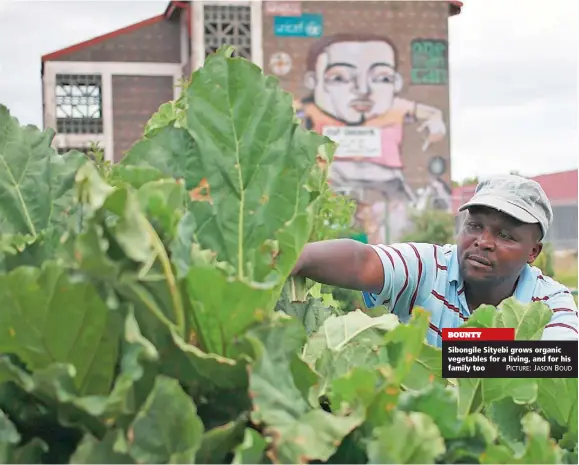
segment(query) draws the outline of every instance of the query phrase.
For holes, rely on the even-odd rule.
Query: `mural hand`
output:
[[[418,127],[417,132],[422,132],[426,129],[428,130],[428,134],[422,147],[423,152],[427,150],[431,143],[440,141],[446,133],[446,126],[443,121],[439,118],[431,118],[427,119]]]

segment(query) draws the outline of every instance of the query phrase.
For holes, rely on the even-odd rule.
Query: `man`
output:
[[[427,335],[427,343],[441,347],[441,329],[459,327],[480,305],[488,304],[496,306],[511,295],[521,302],[542,301],[551,308],[553,315],[543,334],[544,340],[578,339],[577,307],[568,289],[531,266],[542,250],[542,241],[552,221],[552,210],[548,198],[538,183],[515,175],[495,177],[479,184],[472,199],[459,209],[468,211],[457,238],[457,245],[440,246],[428,244],[367,245],[346,239],[319,242],[306,245],[293,272],[322,283],[362,291],[366,305],[370,308],[384,304],[404,322],[408,321],[414,306],[421,306],[431,313],[430,328]]]

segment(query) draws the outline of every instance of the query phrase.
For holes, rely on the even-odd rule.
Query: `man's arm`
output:
[[[564,289],[551,295],[545,302],[551,309],[553,313],[551,320],[545,327],[541,340],[578,340],[578,318],[577,307],[573,297],[567,288]]]
[[[389,309],[404,321],[409,317],[412,309],[417,302],[431,292],[434,275],[431,271],[436,265],[436,256],[441,263],[444,258],[434,245],[417,243],[368,246],[352,240],[341,239],[308,244],[294,269],[294,273],[325,284],[363,291],[366,307],[371,308],[381,305],[388,305]]]
[[[294,269],[292,274],[306,277],[320,283],[353,290],[366,291],[378,294],[382,291],[384,284],[384,271],[380,257],[370,246],[351,239],[337,239],[311,243],[306,245]]]

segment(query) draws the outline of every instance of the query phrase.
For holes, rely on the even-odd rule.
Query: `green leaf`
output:
[[[213,405],[211,411],[212,421],[218,421],[220,416],[218,412],[223,412],[228,420],[235,417],[240,413],[250,408],[250,401],[247,394],[248,384],[247,361],[243,359],[239,360],[234,360],[211,353],[206,353],[193,345],[185,342],[173,331],[171,335],[171,340],[163,344],[163,352],[160,369],[164,374],[178,379],[194,399],[200,399],[210,400],[219,405]],[[219,401],[213,397],[223,395],[223,399]]]
[[[497,427],[499,434],[503,441],[513,449],[517,448],[519,443],[523,443],[524,435],[521,429],[521,421],[525,414],[529,412],[529,407],[525,405],[517,404],[510,398],[504,398],[487,406],[485,410],[486,415]]]
[[[509,298],[501,303],[498,308],[497,327],[515,328],[515,340],[540,340],[545,326],[551,320],[552,312],[550,308],[542,302],[534,302],[527,304],[523,304],[517,301],[513,298]]]
[[[131,456],[139,463],[194,463],[195,456],[200,447],[203,433],[203,425],[197,414],[196,406],[179,385],[178,381],[159,375],[156,380],[154,387],[147,400],[133,422],[128,432],[129,450]]]
[[[406,386],[405,380],[411,375],[412,367],[416,362],[423,349],[425,339],[430,319],[430,314],[424,310],[416,307],[408,324],[399,325],[394,328],[385,335],[385,342],[387,346],[389,359],[393,369],[393,381],[397,383],[401,383]],[[414,380],[410,377],[408,380],[412,386]]]
[[[486,378],[481,381],[482,388],[481,392],[484,404],[488,405],[506,397],[512,397],[515,403],[522,404],[524,403],[529,404],[535,402],[537,398],[538,392],[537,380],[533,379],[517,378]]]
[[[359,411],[347,416],[333,415],[310,404],[305,394],[308,388],[312,387],[316,379],[310,372],[306,364],[297,358],[297,353],[305,338],[304,328],[298,322],[292,319],[280,318],[270,324],[251,330],[247,337],[255,350],[256,360],[250,372],[250,392],[254,406],[251,416],[254,424],[264,425],[264,434],[272,439],[272,446],[268,454],[272,461],[284,463],[304,463],[311,460],[326,460],[333,454],[343,438],[363,421],[363,413]]]
[[[83,437],[74,453],[71,455],[70,463],[77,464],[132,464],[137,463],[127,455],[125,451],[118,447],[118,443],[124,443],[123,432],[118,429],[110,429],[102,440],[98,440],[93,435],[88,434]]]
[[[254,429],[246,428],[244,433],[243,442],[234,448],[235,454],[232,463],[237,465],[246,464],[253,464],[262,463],[261,461],[267,444],[265,439]]]
[[[545,326],[550,321],[552,314],[551,310],[542,302],[535,302],[524,304],[518,301],[514,297],[510,297],[502,302],[497,308],[489,305],[483,305],[473,312],[468,321],[460,327],[478,327],[515,328],[515,340],[540,340]]]
[[[141,186],[137,192],[139,204],[143,206],[143,209],[148,218],[166,235],[167,241],[173,239],[176,234],[176,229],[178,222],[181,218],[181,213],[186,202],[186,196],[183,184],[172,179],[168,180],[164,179],[147,183]]]
[[[502,445],[498,445],[490,446],[481,458],[482,463],[509,464],[515,463],[522,464],[538,463],[545,464],[556,464],[561,463],[562,457],[562,452],[555,442],[550,436],[550,431],[549,424],[535,412],[529,412],[523,418],[521,422],[523,431],[526,438],[524,450],[520,452],[515,453],[507,447]]]
[[[542,378],[537,380],[538,386],[538,394],[537,403],[542,413],[547,419],[556,424],[563,427],[573,427],[569,423],[570,416],[573,412],[577,413],[578,383],[577,378]],[[577,425],[575,421],[574,433],[576,437]]]
[[[402,381],[402,383],[406,389],[411,389],[418,390],[432,383],[447,384],[446,380],[442,377],[442,350],[424,342],[421,347],[420,351],[414,362],[410,366]]]
[[[475,463],[479,462],[480,458],[488,449],[493,447],[498,436],[498,432],[492,423],[480,413],[476,413],[466,416],[462,421],[460,430],[456,436],[446,441],[446,453],[437,461],[440,463]]]
[[[41,402],[43,406],[48,406],[51,412],[56,413],[63,424],[75,424],[83,425],[96,435],[101,433],[106,423],[111,424],[124,416],[134,414],[143,402],[152,385],[147,378],[146,368],[148,364],[157,360],[158,355],[155,348],[146,340],[141,335],[133,315],[129,312],[126,319],[124,341],[120,363],[120,371],[110,392],[108,390],[102,395],[81,395],[74,383],[74,369],[73,365],[52,364],[29,375],[9,361],[7,357],[0,358],[0,382],[12,381]],[[31,426],[44,418],[39,412],[33,412],[35,421],[26,422]],[[18,417],[24,421],[23,412],[18,412]],[[117,321],[116,326],[120,326]]]
[[[375,429],[372,438],[369,442],[367,448],[369,463],[395,463],[400,464],[419,463],[423,464],[430,463],[435,463],[436,458],[445,453],[445,446],[444,441],[436,425],[431,418],[424,414],[416,412],[407,413],[396,411],[391,422]]]
[[[19,447],[13,449],[8,459],[1,463],[20,464],[40,464],[45,463],[45,456],[49,449],[47,444],[42,440],[35,437]]]
[[[203,436],[201,445],[196,457],[196,462],[204,464],[217,464],[228,463],[226,459],[232,451],[241,444],[244,438],[245,424],[246,418],[242,418],[238,420],[233,421],[205,432]]]
[[[273,293],[272,286],[266,286],[229,279],[221,270],[208,264],[204,265],[199,264],[190,268],[186,281],[188,294],[193,310],[189,313],[190,323],[195,334],[195,338],[206,352],[218,354],[224,356],[232,356],[231,343],[245,332],[252,325],[264,319],[269,314],[268,309]],[[211,288],[211,292],[206,291]]]
[[[107,323],[113,317],[93,285],[89,282],[74,278],[56,263],[47,262],[41,269],[24,267],[16,269],[7,275],[0,275],[0,300],[2,304],[0,315],[0,351],[17,355],[30,370],[43,369],[55,362],[70,364],[75,367],[75,383],[82,392],[95,394],[107,392],[112,381],[118,345],[118,340]]]
[[[358,366],[351,370],[344,375],[333,380],[330,391],[328,395],[331,405],[331,410],[342,414],[350,412],[355,410],[357,406],[361,404],[365,408],[369,406],[375,397],[376,393],[376,389],[379,383],[378,373]]]
[[[303,354],[304,360],[311,364],[317,360],[326,349],[334,352],[338,352],[349,344],[352,340],[367,340],[375,344],[384,344],[384,332],[394,329],[399,324],[396,316],[391,314],[384,315],[377,317],[371,317],[360,310],[357,310],[343,315],[337,316],[333,315],[326,319],[320,329],[311,337],[308,340]]]
[[[461,427],[461,422],[458,417],[458,401],[456,391],[452,389],[446,388],[438,384],[432,384],[420,391],[407,391],[401,394],[399,404],[400,409],[407,412],[419,412],[428,415],[435,423],[439,429],[443,437],[451,439],[457,437]]]
[[[74,199],[73,185],[76,171],[87,160],[79,151],[72,151],[60,156],[50,145],[55,132],[50,129],[43,132],[33,126],[21,126],[16,118],[12,117],[6,106],[0,105],[0,199],[0,234],[29,234],[35,237],[50,226],[63,230],[69,220],[69,215]]]
[[[194,188],[191,192],[192,203],[190,209],[197,222],[195,237],[202,248],[216,251],[218,260],[228,262],[235,268],[238,279],[248,279],[263,282],[273,269],[278,268],[284,280],[291,270],[289,263],[280,269],[281,262],[271,258],[272,240],[279,240],[278,231],[286,228],[302,214],[313,199],[309,190],[321,191],[327,167],[328,155],[319,151],[325,144],[330,151],[329,140],[315,133],[306,131],[295,121],[291,94],[284,91],[274,77],[264,75],[259,68],[247,60],[232,58],[221,52],[209,56],[203,68],[195,72],[186,92],[187,129],[197,144],[197,152],[190,156],[195,159]],[[294,255],[295,259],[310,235],[313,218],[313,209],[309,214],[309,222],[300,227],[302,243],[297,245],[297,250],[279,250]],[[322,160],[323,170],[317,170],[316,157]]]
[[[280,297],[276,305],[276,311],[281,311],[301,321],[308,335],[318,330],[323,323],[332,313],[330,309],[317,298],[309,295],[303,297],[303,301],[296,300],[298,296],[292,296],[292,289],[295,290],[295,280],[291,279],[285,284]]]
[[[9,460],[12,450],[20,441],[21,437],[14,425],[2,410],[0,410],[0,463],[10,463]]]
[[[495,307],[491,305],[480,305],[471,315],[467,321],[460,326],[462,328],[472,327],[477,328],[490,328],[494,327],[497,311]]]
[[[196,143],[189,133],[183,129],[167,126],[156,131],[147,138],[137,142],[131,148],[120,162],[120,166],[124,166],[128,169],[154,169],[175,179],[183,179],[186,190],[193,189],[196,174],[202,171],[197,161],[199,157]]]

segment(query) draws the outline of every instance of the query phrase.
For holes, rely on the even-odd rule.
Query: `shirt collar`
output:
[[[453,244],[452,249],[452,253],[448,263],[448,278],[450,282],[462,282],[462,279],[460,275],[460,270],[458,261],[457,250],[457,246]]]

